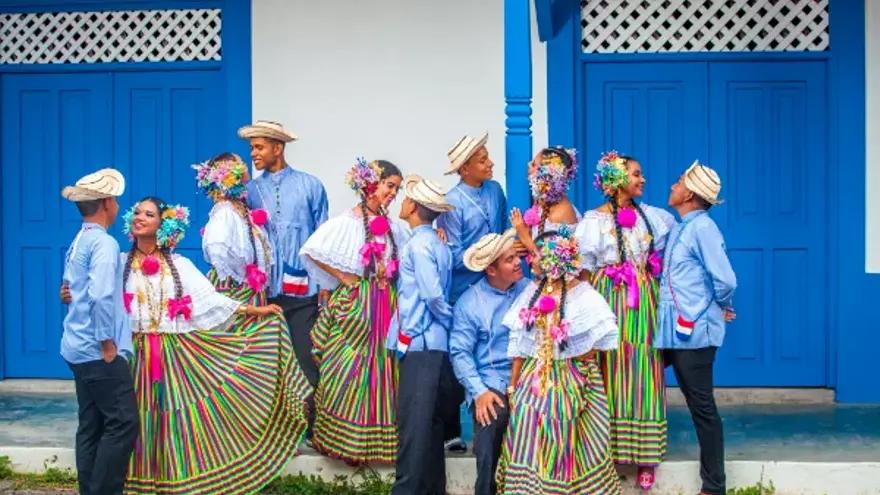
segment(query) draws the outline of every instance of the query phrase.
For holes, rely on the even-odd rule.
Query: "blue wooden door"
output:
[[[710,153],[708,161],[724,179],[725,205],[712,213],[725,235],[730,257],[737,274],[739,287],[734,300],[739,319],[729,327],[724,349],[719,354],[716,374],[718,383],[731,385],[794,386],[826,386],[826,330],[829,324],[826,244],[827,118],[826,62],[750,63],[715,63],[710,66]]]
[[[79,75],[5,75],[2,86],[2,133],[3,277],[4,304],[3,309],[5,372],[7,377],[55,378],[69,376],[69,371],[59,355],[59,347],[63,309],[58,296],[64,255],[81,222],[77,208],[59,196],[61,189],[89,171],[112,164],[112,142],[108,141],[112,126],[112,77],[108,74],[83,74]]]
[[[120,201],[123,211],[142,196],[157,195],[170,203],[181,203],[191,208],[192,226],[178,250],[203,269],[199,230],[206,222],[210,203],[196,188],[192,165],[222,151],[228,140],[224,132],[227,106],[219,70],[190,71],[127,72],[95,74],[3,75],[2,113],[3,273],[4,373],[5,377],[67,378],[70,373],[58,353],[65,308],[58,302],[63,256],[81,221],[75,206],[60,198],[60,189],[90,171],[109,165],[119,169],[127,178],[127,189]],[[130,246],[119,223],[110,228],[124,250]]]
[[[680,63],[634,64],[608,63],[585,64],[586,96],[584,130],[580,148],[585,153],[580,157],[583,167],[577,189],[576,202],[582,210],[598,207],[604,200],[600,192],[592,187],[592,173],[595,163],[604,151],[615,149],[639,159],[646,175],[646,185],[643,201],[659,207],[665,207],[669,185],[679,172],[681,164],[700,156],[705,156],[707,143],[705,125],[696,125],[706,115],[706,64]]]
[[[639,158],[647,177],[644,202],[665,207],[670,185],[695,158],[716,168],[722,177],[727,202],[710,212],[725,234],[728,250],[740,282],[735,301],[739,319],[728,327],[728,335],[716,367],[716,383],[728,386],[823,386],[827,384],[825,338],[827,321],[825,257],[825,206],[823,190],[827,135],[825,108],[827,104],[824,62],[787,62],[773,63],[684,62],[588,63],[584,66],[583,130],[578,147],[587,151],[584,160],[589,171],[602,151],[614,148]],[[593,208],[603,200],[590,186],[586,172],[580,180],[577,197],[580,208]]]
[[[191,227],[177,251],[194,261],[203,270],[208,269],[201,256],[200,228],[205,225],[210,207],[209,201],[196,187],[194,170],[190,167],[223,151],[222,144],[228,142],[223,130],[226,108],[219,71],[121,73],[116,75],[115,86],[115,162],[128,179],[128,190],[122,202],[125,209],[144,196],[155,195],[169,203],[180,203],[191,208]]]

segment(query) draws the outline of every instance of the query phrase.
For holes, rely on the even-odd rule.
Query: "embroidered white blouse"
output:
[[[241,303],[218,293],[208,279],[185,257],[173,254],[173,261],[179,275],[182,287],[182,297],[189,296],[191,312],[189,320],[179,313],[174,319],[169,317],[169,300],[176,297],[174,280],[170,268],[164,263],[160,263],[161,269],[155,274],[148,276],[134,265],[131,270],[124,290],[127,307],[133,332],[186,333],[198,330],[223,329],[229,325]],[[126,264],[127,253],[122,253],[120,263]]]
[[[619,264],[619,258],[614,216],[610,213],[591,210],[585,213],[575,230],[582,256],[582,267],[591,272],[606,266]],[[637,213],[637,223],[630,229],[623,229],[623,236],[627,255],[644,262],[648,254],[651,238],[643,218]],[[666,210],[643,204],[639,204],[651,224],[656,251],[662,253],[670,230],[676,223],[674,217]]]
[[[222,201],[215,204],[209,215],[209,220],[205,228],[202,240],[203,258],[214,267],[221,280],[231,277],[239,283],[244,283],[246,279],[246,266],[256,261],[258,266],[267,276],[272,273],[271,268],[273,261],[268,241],[268,235],[264,228],[254,225],[256,254],[251,243],[249,231],[250,225],[240,214],[230,202]]]
[[[568,359],[578,357],[594,349],[601,350],[612,350],[618,347],[618,326],[615,317],[604,298],[588,283],[582,282],[567,292],[565,304],[565,320],[569,322],[567,345],[564,351],[560,351],[558,344],[554,346],[554,359]],[[537,356],[541,341],[543,330],[534,325],[529,331],[520,318],[520,311],[528,306],[538,286],[533,280],[522,292],[504,316],[502,324],[510,330],[508,356],[512,358],[519,357],[525,358]]]
[[[339,281],[314,263],[317,261],[344,272],[356,274],[362,273],[364,269],[362,264],[360,251],[366,240],[363,219],[359,217],[350,209],[325,222],[307,240],[300,251],[309,276],[315,279],[320,287],[332,290],[338,286]],[[408,226],[399,221],[389,219],[391,224],[391,232],[398,247],[398,252],[408,240],[411,234]],[[384,251],[384,257],[386,261],[391,259],[392,253],[391,245],[387,245]],[[383,238],[377,238],[376,242],[383,242]]]

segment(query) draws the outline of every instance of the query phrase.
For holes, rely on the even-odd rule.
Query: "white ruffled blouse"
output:
[[[250,225],[228,200],[216,203],[209,214],[209,220],[205,228],[202,240],[203,258],[214,267],[221,281],[230,276],[239,283],[244,283],[246,279],[246,266],[255,261],[255,254],[250,239],[249,229]],[[254,226],[257,265],[267,276],[272,273],[271,268],[272,260],[267,233],[262,227]]]
[[[366,240],[363,219],[359,217],[351,210],[347,210],[343,213],[325,222],[311,235],[300,250],[307,271],[320,287],[332,290],[338,286],[339,281],[316,264],[317,261],[341,271],[354,274],[361,274],[364,269],[362,264],[360,251]],[[391,226],[391,232],[400,251],[411,235],[409,228],[400,221],[389,219]],[[384,256],[386,261],[391,259],[392,251],[391,246],[386,246]],[[383,242],[383,238],[377,238],[376,241]]]
[[[615,265],[620,262],[619,258],[614,216],[610,213],[591,210],[585,213],[575,230],[582,256],[582,265],[584,269],[592,272],[609,265]],[[633,256],[643,263],[647,257],[651,238],[643,218],[637,212],[637,223],[630,229],[623,229],[623,234],[627,256]],[[651,225],[656,251],[662,253],[669,233],[676,222],[673,216],[665,210],[644,204],[640,205]]]
[[[618,327],[616,318],[605,300],[589,283],[582,282],[567,292],[565,304],[565,320],[569,322],[567,345],[564,351],[560,351],[558,345],[554,345],[554,359],[568,359],[580,356],[594,349],[601,350],[612,350],[618,347]],[[508,357],[536,357],[540,347],[543,330],[534,325],[529,331],[520,318],[519,312],[528,306],[538,286],[533,280],[523,291],[504,316],[502,324],[510,330],[508,353]]]
[[[181,313],[171,319],[168,312],[169,300],[176,297],[174,279],[169,267],[162,263],[158,273],[148,276],[144,274],[138,269],[132,268],[124,290],[127,308],[133,332],[186,333],[198,330],[224,329],[229,325],[241,303],[217,292],[209,280],[185,257],[175,254],[171,256],[180,278],[183,296],[189,298],[190,316],[187,320]],[[126,264],[127,253],[121,253],[121,263]],[[153,328],[152,319],[157,318],[157,325]]]

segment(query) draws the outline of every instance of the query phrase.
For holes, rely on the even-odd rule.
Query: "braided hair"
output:
[[[618,218],[619,207],[617,203],[617,191],[605,197],[611,206],[613,220],[614,220],[618,251],[619,263],[624,263],[626,258],[623,235],[623,230]],[[655,244],[653,228],[643,209],[634,198],[631,203],[644,222],[646,226],[650,239],[649,248],[648,252],[652,254],[655,250]],[[630,162],[637,161],[634,157],[628,156],[620,156],[628,166]]]
[[[228,200],[234,207],[247,224],[248,226],[249,239],[254,257],[254,263],[258,262],[257,247],[254,232],[254,226],[251,218],[248,212],[248,208],[244,201],[236,197],[227,196],[216,199],[218,200]],[[223,152],[209,159],[208,166],[213,167],[217,162],[239,160],[238,156],[230,152]]]
[[[172,254],[170,248],[159,248],[159,253],[169,268],[172,273],[175,289],[175,298],[180,299],[183,295],[183,289],[179,273],[174,263]],[[160,198],[153,196],[147,196],[138,201],[138,205],[148,202],[154,204],[157,210],[157,214],[161,225],[161,221],[162,213],[168,208]],[[135,239],[128,254],[123,274],[123,287],[126,287],[130,273],[135,251],[137,248],[137,242]]]
[[[542,158],[554,156],[558,157],[562,162],[567,172],[572,167],[573,163],[571,155],[563,149],[559,148],[551,147],[542,149],[540,153]],[[543,235],[545,231],[545,225],[549,214],[549,210],[552,205],[545,202],[540,204],[540,221],[538,225],[538,235],[539,237]],[[537,204],[536,200],[533,204]]]
[[[549,282],[549,278],[542,273],[541,279],[535,292],[531,297],[527,308],[533,308]],[[565,316],[565,304],[568,289],[565,277],[561,277],[561,284],[560,293],[559,316],[560,321],[564,320]],[[555,229],[542,234],[535,239],[535,243],[537,244],[550,237],[559,234]],[[567,346],[567,340],[563,340],[559,344],[560,351],[564,351]],[[526,331],[531,331],[535,323],[529,323],[526,328]]]
[[[380,182],[392,177],[402,177],[402,173],[398,167],[390,161],[382,160],[377,160],[376,163],[381,168],[381,173],[379,178]],[[374,237],[369,228],[369,222],[368,218],[369,212],[367,206],[367,196],[363,191],[361,194],[361,200],[359,204],[365,232],[365,242],[371,242]],[[390,241],[392,249],[392,260],[398,260],[398,246],[394,237],[393,232],[389,232],[388,237]],[[375,273],[375,260],[371,260],[367,267],[364,270],[364,278],[368,278]],[[387,212],[384,207],[380,205],[378,212],[380,216],[387,217]]]

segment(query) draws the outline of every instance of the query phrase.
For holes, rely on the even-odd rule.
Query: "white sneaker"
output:
[[[454,453],[467,453],[467,444],[459,437],[457,437],[452,439],[445,442],[443,447],[448,451]]]

